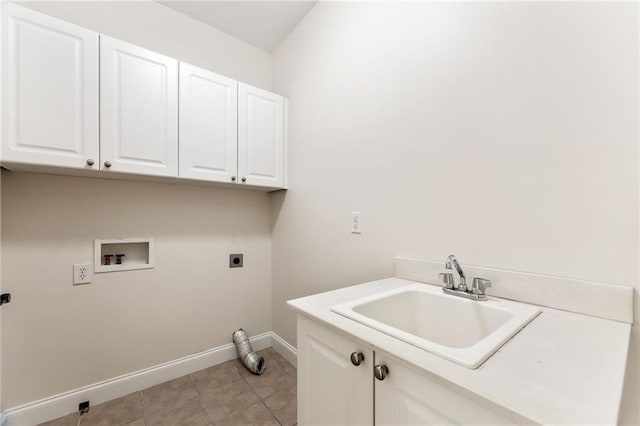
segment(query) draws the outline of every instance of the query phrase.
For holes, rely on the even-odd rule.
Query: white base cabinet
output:
[[[73,168],[98,169],[98,34],[46,15],[5,2],[0,2],[1,13],[2,65],[1,79],[2,89],[2,160],[13,162]]]
[[[389,372],[383,381],[376,380],[375,387],[375,424],[380,425],[511,425],[516,424],[491,411],[459,393],[454,391],[450,386],[428,373],[411,368],[383,352],[375,351],[376,364],[386,366]]]
[[[365,345],[345,337],[299,315],[297,336],[298,340],[298,362],[297,366],[298,382],[298,425],[373,425],[373,378],[371,374],[373,366],[373,351]],[[363,358],[357,366],[352,363],[351,356],[360,353]]]
[[[457,390],[455,386],[425,372],[402,362],[393,356],[381,351],[374,351],[370,345],[350,338],[305,317],[298,315],[298,424],[303,425],[501,425],[512,425],[516,423],[485,406],[480,397]],[[364,353],[364,362],[359,366],[351,365],[350,356],[354,352]],[[374,369],[385,366],[387,371],[384,377],[374,377]]]

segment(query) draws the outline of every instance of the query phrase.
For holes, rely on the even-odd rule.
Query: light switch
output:
[[[351,233],[356,234],[360,234],[362,233],[361,212],[357,211],[353,211],[352,214],[352,228]]]

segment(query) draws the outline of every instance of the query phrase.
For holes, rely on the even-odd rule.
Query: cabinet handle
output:
[[[92,159],[87,159],[86,164],[90,166],[93,166],[94,164],[94,160]]]
[[[388,374],[389,371],[387,366],[385,365],[378,365],[374,366],[374,374],[375,378],[381,381],[385,379]]]
[[[241,180],[242,182],[246,182],[247,178],[246,180],[246,177],[242,177]]]
[[[109,161],[105,161],[104,164],[105,167],[110,168],[112,165],[113,164]]]
[[[231,176],[231,181],[236,181],[236,176]]]
[[[359,366],[363,362],[365,358],[363,353],[359,352],[353,352],[352,354],[351,352],[350,359],[351,361],[354,366]]]

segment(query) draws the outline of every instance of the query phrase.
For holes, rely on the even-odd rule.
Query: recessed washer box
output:
[[[112,239],[94,239],[94,273],[112,272],[129,270],[148,269],[154,268],[154,238],[116,238]],[[119,264],[117,255],[121,255]]]

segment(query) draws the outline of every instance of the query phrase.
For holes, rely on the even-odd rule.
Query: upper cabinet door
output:
[[[178,60],[108,37],[100,36],[100,133],[101,169],[115,171],[150,175],[177,176],[178,168]]]
[[[98,34],[51,17],[9,3],[3,2],[2,22],[2,160],[27,163],[79,168],[97,169],[98,160]]]
[[[235,182],[237,177],[237,81],[216,74],[184,63],[180,63],[180,88],[179,177],[224,182]]]
[[[239,82],[238,91],[239,95],[238,106],[238,152],[239,158],[238,165],[241,182],[252,185],[274,187],[284,187],[284,98],[273,93],[244,84]]]

